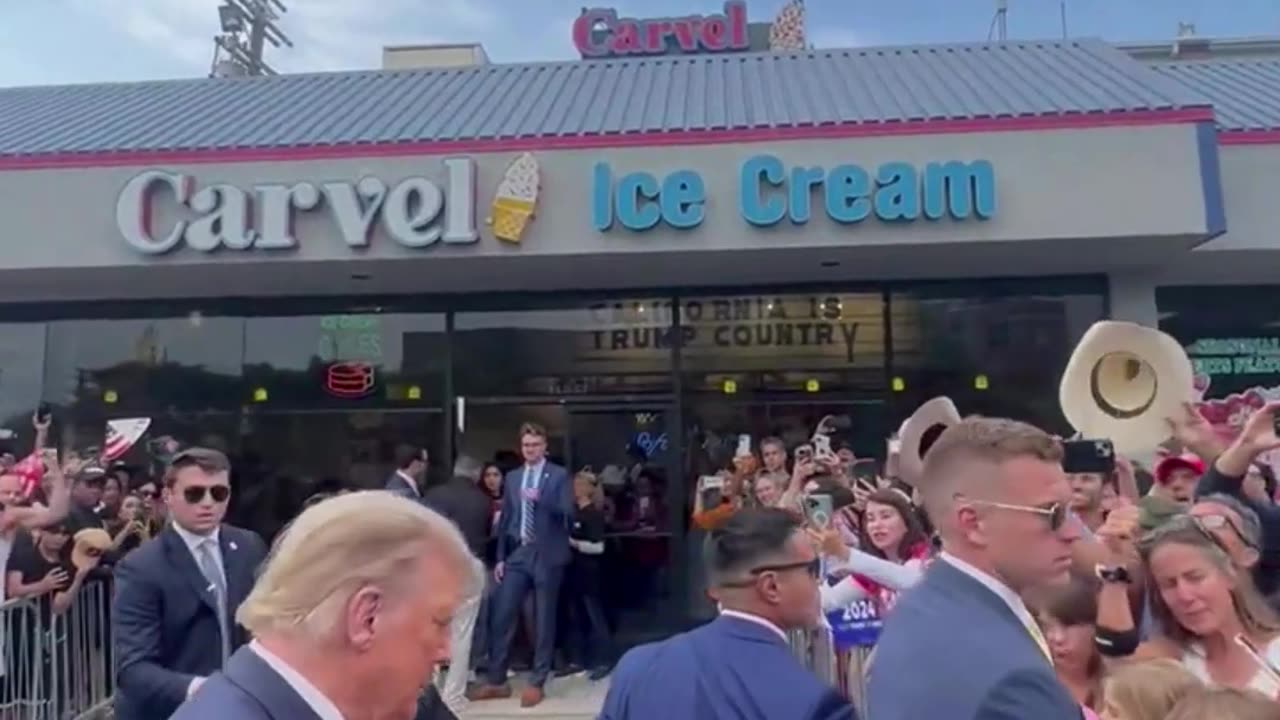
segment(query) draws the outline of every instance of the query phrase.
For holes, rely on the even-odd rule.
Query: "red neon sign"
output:
[[[325,391],[336,397],[344,399],[354,399],[364,397],[372,393],[375,386],[375,376],[373,366],[367,363],[357,362],[340,362],[330,366],[325,370],[324,385]]]
[[[685,53],[739,51],[749,50],[750,44],[746,4],[740,0],[730,0],[724,4],[724,13],[715,15],[649,19],[620,18],[616,10],[606,8],[586,9],[574,23],[573,36],[575,45],[584,58],[597,58],[615,56],[667,54],[675,49]]]

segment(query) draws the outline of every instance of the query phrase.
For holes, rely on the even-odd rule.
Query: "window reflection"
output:
[[[953,398],[964,414],[976,413],[1022,419],[1050,430],[1066,432],[1067,428],[1059,408],[1057,388],[1062,371],[1076,343],[1091,324],[1103,318],[1104,300],[1103,294],[1019,295],[992,297],[951,297],[920,293],[896,293],[891,296],[893,371],[904,385],[894,398],[901,415],[905,416],[929,398],[943,394]]]
[[[391,404],[411,406],[440,405],[443,399],[443,379],[446,337],[444,315],[366,313],[313,316],[249,318],[245,333],[245,370],[247,402],[268,407],[365,407]]]
[[[49,324],[45,398],[55,405],[71,409],[74,414],[110,414],[114,416],[169,408],[187,410],[232,408],[238,405],[243,343],[243,319],[191,315],[178,318],[72,321],[53,322]]]
[[[577,308],[475,313],[458,313],[455,318],[455,386],[461,395],[569,395],[671,392],[671,308],[669,301],[637,299],[592,303]]]
[[[32,449],[33,435],[31,417],[41,398],[46,336],[46,325],[33,323],[29,324],[0,324],[0,449],[23,456]]]
[[[1191,358],[1199,386],[1206,398],[1221,398],[1253,391],[1265,394],[1280,390],[1280,294],[1275,287],[1180,287],[1159,289],[1156,302],[1161,316],[1160,328],[1181,342]]]

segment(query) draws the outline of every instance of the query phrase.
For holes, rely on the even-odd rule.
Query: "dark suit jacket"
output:
[[[853,707],[832,688],[821,681],[795,658],[786,642],[772,630],[757,623],[733,617],[723,616],[690,632],[656,643],[638,647],[625,654],[615,670],[599,720],[853,720],[856,716]],[[921,718],[941,717],[922,714]]]
[[[931,566],[920,584],[900,596],[878,642],[868,675],[868,715],[876,720],[914,720],[937,717],[944,707],[947,720],[1080,720],[1083,713],[1057,679],[1053,669],[1038,645],[1008,605],[986,586],[942,559]]]
[[[569,525],[573,512],[573,492],[572,483],[565,469],[545,460],[539,482],[539,499],[534,505],[534,547],[537,554],[537,562],[553,566],[564,566],[570,561]],[[503,562],[518,543],[521,522],[522,486],[525,469],[523,465],[507,473],[505,477],[501,512],[498,528],[498,562]]]
[[[188,546],[171,526],[124,558],[116,568],[115,595],[111,619],[116,648],[117,687],[114,700],[118,720],[151,720],[168,717],[185,700],[187,689],[193,677],[211,675],[221,667],[221,630],[217,619],[216,601]],[[254,585],[256,571],[266,555],[266,545],[256,533],[225,524],[220,530],[219,540],[227,586],[229,620]],[[231,645],[233,650],[249,639],[243,629],[235,625]]]
[[[420,495],[416,487],[412,485],[403,477],[397,472],[393,472],[384,485],[384,489],[398,495],[412,499],[418,499]]]
[[[200,688],[198,692],[172,716],[171,720],[317,720],[317,716],[300,696],[264,660],[246,646],[229,659],[225,672],[214,676]],[[457,720],[432,689],[420,700],[415,720]]]
[[[447,517],[456,524],[466,540],[468,546],[477,559],[483,559],[491,528],[492,498],[474,482],[465,478],[456,478],[447,483],[431,488],[424,496],[423,501],[426,505]]]

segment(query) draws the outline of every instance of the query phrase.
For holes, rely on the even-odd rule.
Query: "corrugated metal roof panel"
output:
[[[1226,131],[1273,130],[1280,129],[1280,59],[1205,59],[1207,60],[1158,62],[1149,64],[1157,72],[1210,99],[1214,105],[1219,126]]]
[[[0,89],[0,156],[53,153],[276,147],[571,136],[583,135],[1034,116],[1209,106],[1209,98],[1223,95],[1211,68],[1155,71],[1099,40],[1060,42],[948,45],[799,52],[687,56],[397,71],[380,71],[76,86]],[[1259,86],[1250,74],[1238,71],[1227,100],[1237,124],[1257,116],[1280,118],[1280,71],[1269,75],[1267,102],[1245,97]]]

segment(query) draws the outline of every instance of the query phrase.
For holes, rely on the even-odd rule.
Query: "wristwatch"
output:
[[[1095,574],[1098,579],[1105,583],[1122,584],[1132,584],[1132,577],[1127,568],[1123,566],[1109,566],[1100,564],[1095,567]]]

